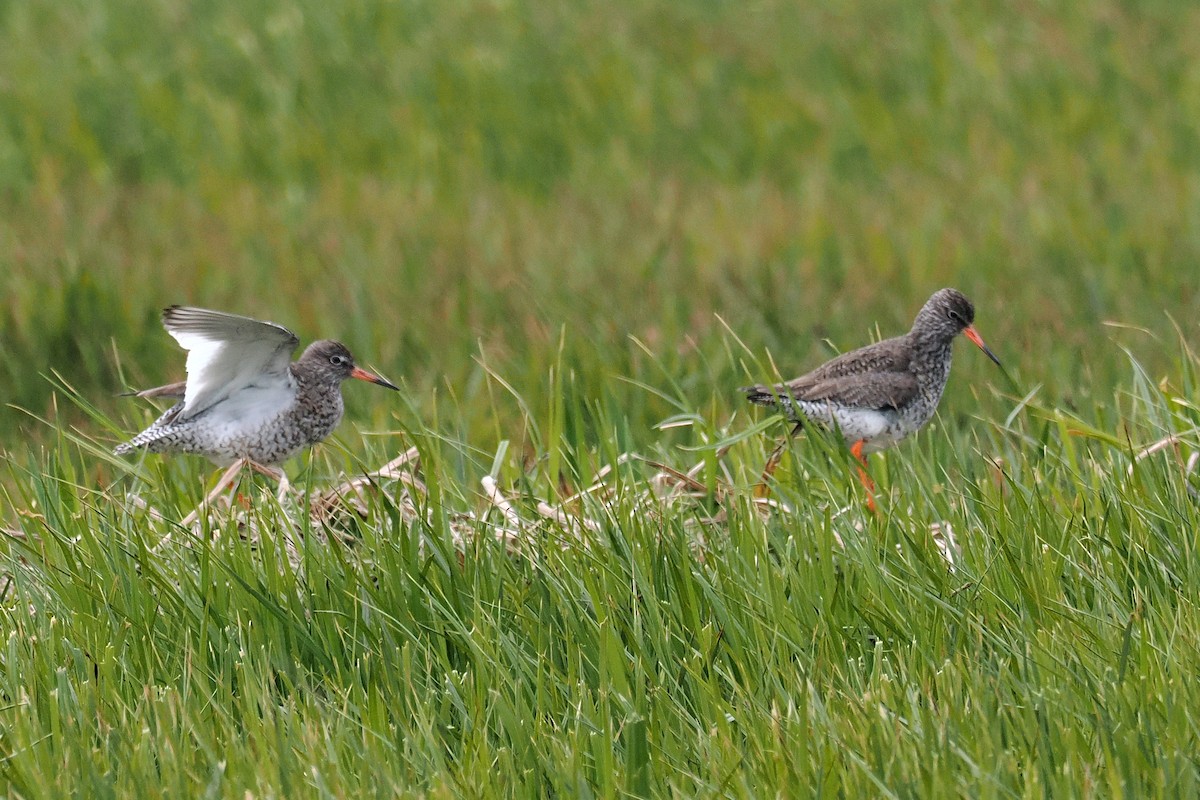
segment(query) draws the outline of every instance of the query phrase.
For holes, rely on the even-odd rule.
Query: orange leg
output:
[[[867,496],[867,507],[872,513],[879,514],[874,498],[875,490],[875,484],[869,475],[866,470],[867,462],[866,457],[862,451],[866,441],[860,439],[851,446],[851,452],[861,464],[858,468],[858,474],[860,481],[866,490]]]

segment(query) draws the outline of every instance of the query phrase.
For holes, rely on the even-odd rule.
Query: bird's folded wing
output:
[[[177,418],[182,421],[201,413],[235,392],[253,384],[264,388],[289,386],[292,380],[289,370],[291,356],[300,342],[294,333],[280,325],[231,314],[190,307],[172,306],[163,311],[163,324],[168,332],[188,353],[184,407]]]
[[[878,408],[894,407],[892,399],[901,404],[916,393],[916,382],[909,371],[911,348],[905,346],[905,337],[895,337],[845,353],[825,363],[808,373],[782,384],[753,386],[744,388],[752,402],[774,406],[773,397],[791,397],[801,400],[842,400],[840,393],[863,399],[862,403],[851,401],[850,406]],[[871,395],[871,386],[878,386],[878,398]],[[881,401],[878,405],[872,405],[877,399]]]
[[[866,374],[846,375],[798,385],[794,382],[776,387],[779,396],[791,396],[799,400],[813,402],[827,401],[851,408],[874,409],[898,409],[912,401],[917,396],[918,386],[915,376],[909,372],[874,372]]]
[[[795,385],[806,383],[814,384],[828,379],[852,375],[879,372],[900,372],[908,369],[911,357],[911,349],[905,345],[905,337],[894,337],[844,353],[830,360],[808,373],[788,382]]]

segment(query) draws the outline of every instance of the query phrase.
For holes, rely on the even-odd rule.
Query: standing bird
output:
[[[298,337],[283,326],[236,315],[192,307],[172,306],[162,312],[165,330],[187,351],[187,381],[135,393],[140,397],[167,397],[181,399],[148,428],[114,450],[120,456],[140,449],[155,453],[190,453],[204,456],[220,466],[247,462],[264,467],[280,464],[305,447],[324,440],[340,422],[344,408],[340,385],[350,377],[398,390],[397,386],[356,366],[350,351],[338,341],[324,340],[313,342],[294,363],[290,359],[299,343]]]
[[[1001,363],[974,328],[974,306],[961,292],[947,287],[934,293],[920,310],[909,333],[869,345],[834,358],[809,373],[785,383],[742,388],[751,402],[782,410],[799,428],[805,420],[839,430],[860,462],[859,477],[868,493],[868,507],[874,512],[873,483],[866,472],[866,454],[892,446],[924,426],[935,412],[950,372],[953,339],[961,332],[1003,370]],[[772,456],[765,474],[769,477],[782,448]]]

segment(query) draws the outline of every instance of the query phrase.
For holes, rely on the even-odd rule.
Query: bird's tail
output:
[[[767,406],[777,406],[781,399],[789,397],[784,386],[760,384],[752,386],[742,387],[738,390],[743,392],[749,401],[756,404]]]

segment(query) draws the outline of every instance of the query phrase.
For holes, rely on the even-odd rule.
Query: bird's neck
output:
[[[928,394],[932,392],[939,396],[948,378],[952,357],[952,340],[948,341],[943,338],[923,337],[914,333],[912,341],[913,346],[911,368],[924,392]]]
[[[294,364],[291,368],[291,374],[299,397],[311,397],[326,396],[331,394],[340,396],[340,385],[336,383],[332,384],[320,380],[315,376],[302,369],[297,369]]]

